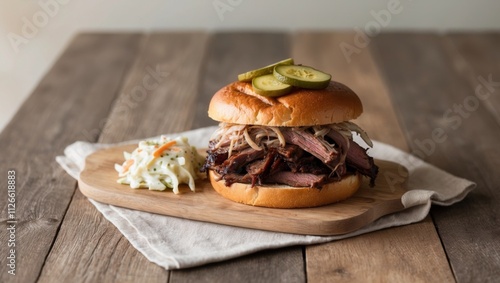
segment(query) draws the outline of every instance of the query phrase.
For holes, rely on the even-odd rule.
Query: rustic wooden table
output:
[[[500,164],[500,33],[435,34],[429,33],[399,33],[381,34],[362,43],[355,33],[324,32],[254,33],[165,32],[148,34],[83,34],[77,35],[0,136],[2,195],[0,202],[2,213],[0,282],[315,282],[352,281],[371,282],[492,282],[500,280],[500,175],[498,171]],[[260,252],[237,259],[184,270],[167,271],[147,260],[95,208],[79,191],[75,181],[55,163],[55,155],[62,155],[64,147],[77,140],[110,143],[180,131],[216,124],[207,117],[208,100],[217,89],[236,78],[237,73],[282,59],[288,57],[331,73],[335,79],[348,85],[358,93],[364,104],[365,112],[357,122],[370,133],[371,137],[414,153],[429,162],[454,174],[477,182],[478,186],[465,200],[450,207],[433,207],[430,216],[420,223],[385,230],[331,243],[306,247],[300,246]],[[15,214],[16,276],[8,274],[9,236],[8,210],[7,179],[13,174],[16,181]]]

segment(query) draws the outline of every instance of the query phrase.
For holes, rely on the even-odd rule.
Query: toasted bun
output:
[[[216,181],[220,178],[211,170],[209,170],[209,179],[214,189],[222,196],[233,201],[249,205],[278,208],[300,208],[321,206],[347,199],[357,191],[361,184],[361,178],[359,174],[351,175],[345,177],[339,181],[326,184],[321,189],[304,187],[292,187],[284,185],[271,185],[265,186],[257,185],[253,187],[249,184],[235,183],[228,187],[225,185],[224,180]]]
[[[272,126],[284,126],[289,127],[322,125],[347,121],[357,118],[363,111],[360,99],[350,88],[338,82],[332,81],[326,89],[314,90],[298,88],[286,95],[275,98],[270,98],[259,95],[253,91],[251,83],[236,81],[222,88],[214,95],[209,105],[208,116],[217,121],[230,123]]]

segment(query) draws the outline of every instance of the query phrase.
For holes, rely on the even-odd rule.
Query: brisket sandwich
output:
[[[251,83],[238,80],[222,88],[213,97],[210,103],[208,113],[211,118],[220,122],[219,127],[212,136],[209,143],[208,155],[201,171],[206,171],[214,189],[224,197],[237,202],[258,206],[282,208],[314,207],[329,204],[346,199],[353,195],[360,186],[362,176],[367,176],[373,186],[378,170],[372,158],[368,156],[365,149],[353,141],[353,134],[357,134],[371,147],[372,143],[365,132],[350,120],[357,118],[363,111],[360,99],[350,88],[338,82],[332,81],[323,89],[294,88],[290,93],[277,97],[269,97],[257,94]]]

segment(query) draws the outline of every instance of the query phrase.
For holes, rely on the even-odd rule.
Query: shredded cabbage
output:
[[[205,158],[198,153],[196,148],[190,145],[186,137],[180,137],[172,139],[162,135],[159,140],[147,140],[139,142],[138,147],[131,153],[124,152],[125,162],[121,165],[115,163],[115,169],[119,174],[118,183],[130,185],[132,189],[145,188],[162,191],[168,188],[172,189],[175,194],[180,193],[178,188],[180,184],[188,184],[191,191],[195,191],[195,180],[203,178],[204,174],[200,173],[199,169],[203,164]]]

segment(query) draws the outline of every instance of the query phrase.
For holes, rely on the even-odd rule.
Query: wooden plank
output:
[[[132,72],[127,80],[127,84],[112,111],[99,141],[106,143],[117,142],[154,136],[162,134],[183,131],[191,129],[195,117],[193,113],[199,98],[199,90],[200,72],[209,38],[208,34],[199,32],[188,33],[178,32],[152,34],[140,59],[135,67],[136,71]]]
[[[50,70],[0,135],[1,172],[7,178],[7,169],[16,171],[16,234],[16,276],[9,275],[5,259],[7,255],[7,243],[0,245],[0,253],[3,257],[0,269],[0,282],[36,282],[61,223],[75,189],[76,182],[57,165],[54,158],[56,154],[61,154],[66,145],[80,139],[86,139],[83,130],[98,127],[100,120],[107,115],[108,109],[116,94],[126,71],[131,65],[138,50],[140,36],[136,34],[118,35],[97,35],[87,34],[76,37]],[[0,198],[1,210],[7,212],[7,196]],[[0,239],[7,239],[7,229],[0,229]],[[7,192],[7,182],[2,182],[2,191]],[[8,217],[4,213],[1,221],[5,224]]]
[[[457,282],[494,282],[500,278],[500,243],[498,239],[500,191],[497,189],[500,182],[500,177],[497,173],[500,165],[500,153],[497,148],[500,137],[499,125],[496,118],[484,105],[495,104],[494,99],[482,104],[475,91],[479,84],[466,75],[470,72],[487,77],[490,73],[497,82],[500,75],[498,68],[498,54],[481,60],[477,57],[477,52],[492,52],[498,45],[485,48],[486,43],[462,43],[452,40],[453,48],[457,48],[460,58],[456,52],[450,52],[450,45],[444,43],[441,36],[429,34],[386,34],[375,38],[372,47],[387,79],[396,108],[401,110],[401,121],[408,133],[413,151],[417,151],[426,160],[454,174],[477,182],[478,186],[465,200],[450,207],[437,207],[432,209],[432,215],[455,276]],[[437,129],[443,133],[439,139],[432,135]]]
[[[104,142],[117,142],[141,137],[158,135],[166,132],[190,129],[192,121],[184,112],[192,111],[196,97],[197,72],[202,62],[207,36],[201,33],[161,33],[150,35],[142,48],[142,52],[129,74],[114,105],[110,115],[105,121],[99,141]],[[170,274],[159,266],[150,262],[134,248],[130,244],[111,223],[106,220],[81,193],[77,190],[70,205],[53,248],[47,259],[39,282],[67,281],[76,282],[80,281],[99,282],[166,282]]]
[[[306,247],[306,257],[308,281],[330,282],[365,281],[398,282],[421,281],[425,282],[448,281],[454,280],[432,222],[428,219],[423,222],[390,230],[380,231],[357,237],[313,247]],[[405,137],[396,117],[397,110],[393,108],[387,89],[369,50],[364,50],[348,59],[341,52],[340,45],[347,43],[352,44],[355,35],[351,33],[301,33],[293,38],[293,56],[297,62],[313,66],[332,74],[333,78],[351,87],[360,97],[364,106],[364,112],[360,118],[355,121],[374,139],[394,145],[404,150],[408,149]],[[426,250],[425,254],[420,251]]]
[[[324,245],[311,246],[306,248],[307,273],[309,282],[453,282],[452,276],[441,249],[433,247],[439,245],[439,238],[429,217],[417,225],[410,225],[392,228],[361,236]],[[442,261],[437,265],[430,264],[429,260],[434,263],[437,259]],[[425,247],[425,243],[432,243],[430,248]],[[416,247],[422,249],[417,251]]]
[[[229,261],[210,264],[202,267],[175,271],[171,275],[170,282],[186,282],[201,283],[205,282],[209,283],[214,282],[306,282],[303,270],[303,263],[302,248],[293,247],[280,249],[263,251],[251,255],[238,258]]]
[[[488,99],[480,99],[486,110],[490,112],[495,118],[498,124],[500,124],[500,97],[498,94],[498,86],[500,79],[499,69],[500,55],[498,51],[500,46],[500,33],[462,33],[464,34],[457,33],[455,34],[446,35],[443,39],[444,48],[451,59],[451,63],[458,74],[462,77],[473,87],[476,93],[476,87],[481,85],[480,92],[484,92]],[[484,83],[492,80],[497,83],[492,85],[485,85]],[[494,92],[498,95],[490,95]]]
[[[486,115],[489,111],[497,125],[489,121],[487,126],[483,128],[483,135],[487,135],[491,138],[483,143],[482,137],[480,144],[488,158],[483,160],[487,171],[479,174],[481,179],[486,178],[478,183],[479,197],[475,202],[466,208],[472,208],[477,212],[462,221],[467,224],[478,217],[485,218],[480,223],[474,222],[477,230],[470,233],[469,229],[465,229],[466,237],[452,234],[457,232],[457,228],[448,223],[448,217],[454,212],[441,210],[433,214],[434,219],[443,235],[444,243],[450,258],[453,259],[452,266],[457,274],[457,278],[461,281],[489,281],[493,282],[500,278],[500,243],[495,233],[500,225],[498,204],[500,200],[500,194],[497,189],[499,177],[492,178],[488,176],[496,176],[498,171],[498,152],[494,140],[498,143],[498,133],[500,122],[500,67],[500,33],[489,33],[484,34],[455,34],[444,37],[444,52],[449,55],[451,63],[461,79],[468,83],[470,90],[474,90],[474,94],[483,93],[487,95],[480,99],[481,107],[470,115]],[[471,246],[461,245],[454,241],[462,242],[464,237]],[[485,117],[472,123],[482,123],[490,118]],[[474,266],[467,266],[469,259],[478,264]],[[484,199],[488,199],[486,206],[481,205]],[[470,259],[464,258],[463,254],[471,255]],[[493,85],[484,84],[489,81],[494,81]],[[475,127],[473,124],[467,127],[466,134],[469,128]],[[470,178],[479,178],[474,173]],[[473,136],[468,139],[472,142]],[[482,86],[479,91],[478,86]],[[477,242],[481,243],[477,247]],[[462,170],[467,171],[464,167]]]
[[[206,117],[208,103],[215,92],[224,85],[236,80],[239,73],[266,65],[270,63],[289,57],[288,38],[284,33],[216,33],[212,38],[209,46],[200,89],[201,96],[198,101],[195,119],[193,128],[217,124]],[[259,282],[271,282],[275,281],[288,282],[304,281],[305,274],[303,269],[301,247],[286,249],[280,249],[271,255],[267,252],[259,252],[250,257],[218,263],[218,264],[189,269],[189,272],[183,271],[171,271],[171,282],[197,281],[204,282],[207,278],[211,278],[218,282],[237,282],[236,278],[244,278],[248,281]],[[295,262],[292,270],[289,262]],[[279,280],[269,280],[273,278],[279,278]]]
[[[53,247],[47,258],[38,282],[165,282],[168,277],[168,272],[159,266],[150,262],[123,237],[116,227],[103,217],[89,201],[89,200],[78,191],[76,191],[73,198]]]

